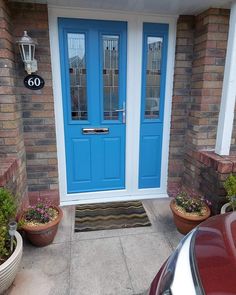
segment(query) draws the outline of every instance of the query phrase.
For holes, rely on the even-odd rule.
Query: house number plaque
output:
[[[37,75],[29,75],[24,78],[24,83],[25,87],[27,87],[29,89],[34,90],[38,90],[43,88],[45,83],[44,79],[41,77]]]

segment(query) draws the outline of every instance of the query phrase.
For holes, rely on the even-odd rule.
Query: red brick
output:
[[[233,170],[233,163],[229,161],[223,161],[223,160],[219,162],[218,167],[218,172],[223,173],[231,173]]]

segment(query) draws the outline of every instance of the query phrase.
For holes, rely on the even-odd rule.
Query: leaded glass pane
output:
[[[116,110],[118,109],[119,105],[119,36],[109,35],[103,35],[102,39],[103,45],[103,91],[104,113],[104,120],[118,120],[119,114]]]
[[[159,116],[160,89],[161,72],[161,68],[162,48],[163,38],[157,37],[150,37],[150,35],[147,39],[147,52],[146,50],[147,57],[146,74],[145,97],[145,119],[157,119]]]
[[[68,33],[68,43],[69,65],[70,83],[71,105],[71,116],[72,120],[88,120],[87,107],[87,99],[86,78],[87,80],[86,73],[85,48],[85,35],[76,33]]]

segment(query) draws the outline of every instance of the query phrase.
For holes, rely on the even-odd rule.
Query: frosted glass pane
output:
[[[147,45],[146,58],[147,62],[146,67],[146,72],[145,95],[145,119],[156,119],[159,117],[160,87],[161,73],[161,69],[162,47],[163,39],[159,37],[150,37],[150,35],[147,39]]]
[[[103,49],[103,91],[104,113],[104,120],[118,120],[119,114],[116,110],[118,109],[119,105],[119,36],[109,35],[102,35]]]
[[[68,36],[69,73],[70,75],[70,84],[71,106],[71,116],[72,120],[88,120],[87,107],[87,92],[86,79],[87,81],[86,72],[85,49],[85,35],[76,33],[70,33],[66,36]]]

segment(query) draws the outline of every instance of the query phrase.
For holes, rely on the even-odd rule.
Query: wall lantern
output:
[[[37,67],[37,59],[36,61],[34,57],[35,53],[35,47],[38,43],[28,36],[27,31],[24,31],[24,35],[17,41],[17,43],[19,46],[20,51],[22,60],[24,62],[25,68],[25,69],[29,75],[32,73],[36,72],[38,68]]]

